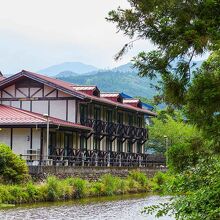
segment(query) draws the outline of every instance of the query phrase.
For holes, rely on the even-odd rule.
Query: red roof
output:
[[[6,78],[4,76],[0,76],[0,81],[4,80]]]
[[[87,93],[84,91],[79,91],[75,89],[77,85],[57,79],[49,77],[39,74],[31,72],[24,70],[21,71],[21,72],[14,75],[5,79],[4,81],[0,82],[0,88],[11,83],[12,82],[21,77],[24,76],[43,83],[57,89],[74,96],[81,99],[89,99],[89,100],[117,107],[127,110],[129,110],[134,111],[153,116],[154,116],[158,115],[156,113],[149,110],[136,107],[128,104],[116,102],[112,100],[102,97],[95,96]]]
[[[15,125],[46,125],[47,123],[47,119],[41,114],[31,112],[23,110],[13,107],[2,105],[0,105],[0,126]],[[90,131],[92,129],[91,128],[78,124],[62,120],[57,118],[51,117],[49,117],[49,121],[50,125],[54,125],[58,126],[67,127]]]

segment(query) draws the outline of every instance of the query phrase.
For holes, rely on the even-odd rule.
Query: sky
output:
[[[139,41],[135,43],[133,48],[118,62],[114,61],[114,56],[130,39],[117,31],[115,24],[107,22],[105,18],[110,10],[115,9],[119,6],[123,8],[129,7],[127,0],[0,0],[1,9],[0,16],[0,49],[1,53],[0,60],[0,70],[4,74],[13,74],[18,72],[23,69],[33,71],[37,71],[45,68],[49,66],[59,64],[63,62],[68,62],[75,61],[93,65],[99,68],[111,68],[128,62],[139,52],[144,50],[147,51],[154,49],[153,44],[149,41]]]
[[[18,72],[22,69],[33,71],[37,71],[46,67],[64,62],[77,61],[93,65],[99,68],[111,68],[129,62],[133,56],[142,50],[149,50],[153,49],[153,45],[148,41],[144,41],[136,42],[132,50],[128,53],[118,62],[114,61],[114,56],[129,39],[121,33],[117,33],[116,25],[106,21],[105,18],[110,10],[115,9],[120,5],[122,7],[129,7],[127,0],[18,0],[0,0],[1,9],[0,18],[0,49],[1,53],[0,60],[0,69],[3,74],[13,74]]]

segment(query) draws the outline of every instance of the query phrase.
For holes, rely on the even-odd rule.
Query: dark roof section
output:
[[[72,88],[73,84],[64,81],[49,77],[39,74],[31,72],[24,70],[22,70],[22,71],[16,74],[9,77],[2,81],[0,81],[0,88],[6,87],[14,82],[18,79],[22,77],[27,77],[31,79],[35,80],[39,82],[52,87],[59,90],[76,97],[82,99],[86,98],[85,97],[84,95],[74,91]]]
[[[78,86],[71,83],[60,80],[35,73],[24,70],[22,70],[22,71],[10,77],[9,77],[2,81],[0,81],[0,89],[10,85],[18,79],[22,77],[27,77],[34,80],[57,89],[73,96],[83,100],[93,101],[97,103],[100,103],[112,106],[123,109],[137,112],[149,115],[150,116],[154,116],[158,115],[156,113],[149,110],[135,107],[130,105],[117,102],[108,99],[103,97],[99,97],[92,95],[86,93],[82,91],[78,91],[74,89],[74,87]]]

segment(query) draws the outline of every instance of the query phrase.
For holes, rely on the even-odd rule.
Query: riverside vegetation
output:
[[[41,183],[35,183],[28,174],[28,169],[26,163],[19,156],[15,155],[9,147],[3,144],[0,144],[0,181],[1,179],[0,188],[0,206],[4,206],[7,204],[12,204],[29,203],[49,201],[56,201],[76,199],[87,197],[109,196],[130,193],[140,193],[149,191],[152,187],[151,180],[148,179],[145,174],[135,170],[130,172],[127,178],[124,179],[107,174],[102,176],[98,181],[92,182],[78,178],[73,178],[59,179],[54,176],[50,176]]]

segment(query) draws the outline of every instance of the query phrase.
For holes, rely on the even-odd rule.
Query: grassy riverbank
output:
[[[102,176],[99,180],[95,182],[91,182],[78,178],[74,178],[58,179],[53,176],[48,177],[45,181],[41,183],[37,183],[29,182],[24,184],[0,185],[0,204],[12,204],[31,203],[49,201],[61,201],[73,199],[83,198],[90,197],[109,196],[123,194],[135,193],[148,192],[152,188],[152,184],[150,180],[142,173],[138,171],[132,171],[127,178],[124,179],[110,175],[110,174]]]

